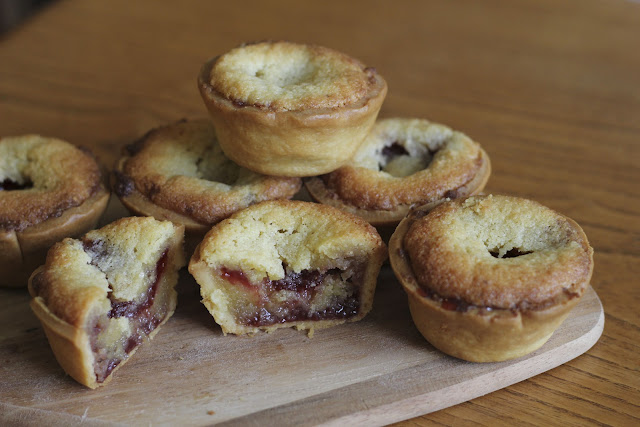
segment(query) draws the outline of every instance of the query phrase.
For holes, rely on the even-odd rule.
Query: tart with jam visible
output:
[[[63,238],[78,236],[95,227],[106,207],[109,199],[109,193],[104,185],[100,169],[94,157],[88,152],[62,140],[34,135],[0,138],[0,286],[25,287],[30,274],[43,263],[49,247]]]
[[[491,168],[488,155],[480,146],[465,135],[442,125],[419,119],[392,118],[379,120],[348,164],[328,174],[309,179],[305,184],[311,196],[318,201],[361,216],[375,226],[395,226],[409,211],[413,205],[434,207],[446,200],[477,194],[483,189],[489,177]]]
[[[32,296],[31,307],[41,322],[56,359],[67,373],[83,385],[92,388],[104,385],[111,380],[112,374],[124,364],[146,340],[151,339],[172,315],[177,304],[177,294],[174,288],[178,279],[178,271],[185,263],[183,248],[184,227],[175,225],[168,221],[158,221],[149,217],[121,218],[100,229],[89,232],[80,239],[67,238],[53,246],[48,253],[46,263],[34,272],[29,281],[29,290]]]
[[[315,330],[362,319],[371,309],[377,278],[381,265],[386,258],[386,247],[373,227],[358,217],[327,206],[306,202],[281,200],[260,203],[237,213],[212,228],[198,247],[189,264],[189,270],[201,287],[203,302],[225,334],[253,334],[261,330],[272,331],[278,328],[295,327],[300,330]]]
[[[386,82],[375,70],[344,54],[324,47],[280,41],[248,44],[238,47],[205,63],[198,78],[199,89],[216,127],[221,147],[227,156],[240,165],[263,174],[279,176],[310,176],[329,172],[341,166],[350,158],[361,143],[373,124],[387,92]]]
[[[416,208],[400,223],[389,244],[391,266],[407,294],[412,317],[417,328],[432,345],[450,355],[473,362],[495,362],[523,356],[541,347],[564,320],[588,287],[593,269],[593,251],[581,227],[572,220],[531,200],[514,197],[488,195],[445,202],[431,211]]]

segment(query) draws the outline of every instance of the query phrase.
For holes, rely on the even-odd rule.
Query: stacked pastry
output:
[[[240,334],[293,326],[309,331],[361,319],[371,308],[378,273],[386,255],[386,247],[375,229],[361,218],[333,207],[298,201],[288,202],[263,202],[239,212],[213,227],[195,251],[189,269],[201,286],[203,301],[224,332]],[[297,179],[331,172],[348,163],[373,126],[387,91],[386,82],[375,70],[342,53],[322,47],[283,42],[265,42],[242,46],[207,62],[198,76],[198,85],[213,122],[218,141],[224,155],[239,165],[256,173]]]
[[[541,347],[566,316],[588,285],[593,265],[592,251],[581,228],[573,221],[528,200],[505,197],[473,197],[483,190],[491,171],[488,153],[466,135],[427,120],[402,118],[374,121],[386,93],[386,83],[375,71],[340,53],[317,47],[269,42],[243,46],[206,62],[197,81],[214,123],[222,151],[235,162],[258,173],[306,177],[306,188],[316,201],[360,217],[374,225],[396,230],[391,242],[391,265],[408,294],[413,320],[427,340],[446,353],[472,361],[497,361],[521,356]],[[239,333],[276,327],[256,314],[256,301],[266,301],[294,277],[306,278],[293,281],[298,288],[315,274],[313,264],[327,266],[327,262],[311,262],[299,267],[296,256],[258,257],[256,251],[237,248],[241,233],[257,233],[275,243],[260,248],[260,253],[282,253],[282,239],[267,224],[288,236],[296,226],[279,226],[278,217],[293,208],[278,203],[279,213],[267,214],[262,208],[250,209],[215,227],[205,238],[192,259],[190,270],[201,284],[205,303],[224,330]],[[339,275],[353,277],[361,261],[350,261],[347,268],[338,267]],[[266,316],[286,325],[290,309],[272,305],[285,314]],[[324,227],[327,240],[332,242],[336,234]],[[299,249],[299,237],[284,243]],[[302,248],[320,247],[307,238]],[[320,267],[320,276],[329,278],[327,267]],[[295,326],[306,328],[307,323],[294,321]],[[233,246],[229,254],[222,248]]]
[[[496,361],[525,355],[542,345],[575,305],[590,281],[593,252],[578,224],[532,201],[500,196],[480,196],[492,169],[484,148],[462,133],[421,118],[376,119],[387,92],[386,82],[376,70],[347,55],[323,47],[284,42],[264,42],[240,46],[203,64],[197,83],[211,120],[184,120],[155,129],[126,147],[112,174],[111,185],[123,204],[139,218],[125,218],[76,240],[67,238],[50,249],[45,264],[31,276],[32,308],[43,324],[59,363],[78,381],[92,388],[104,384],[145,339],[152,337],[175,310],[177,270],[186,263],[181,243],[186,232],[190,272],[200,285],[203,302],[224,333],[249,334],[289,327],[312,331],[362,319],[372,308],[378,274],[388,252],[378,230],[394,233],[390,241],[391,266],[409,296],[410,311],[419,330],[434,346],[451,355],[472,361]],[[0,167],[2,188],[0,195],[15,205],[35,199],[50,200],[47,191],[62,191],[65,207],[45,205],[42,215],[13,215],[0,209],[0,273],[29,244],[30,226],[39,233],[46,223],[82,223],[82,227],[52,237],[48,244],[92,228],[107,201],[95,163],[85,162],[73,179],[42,180],[25,159],[38,157],[23,151],[45,144],[39,140],[16,146],[0,142],[0,150],[12,151],[12,163]],[[299,192],[303,177],[309,194],[317,203],[289,200]],[[54,148],[39,148],[43,153],[62,149],[57,141]]]

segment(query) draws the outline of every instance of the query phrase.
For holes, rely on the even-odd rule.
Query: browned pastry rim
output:
[[[236,165],[226,158],[219,148],[212,124],[207,120],[183,120],[151,131],[125,149],[124,155],[116,165],[112,180],[115,191],[124,205],[133,213],[172,221],[184,225],[189,233],[204,233],[213,225],[236,211],[258,202],[276,198],[290,198],[301,188],[300,178],[275,177],[256,174]]]
[[[375,70],[366,67],[359,61],[341,52],[321,46],[283,41],[265,41],[245,44],[217,57],[207,76],[202,76],[218,94],[239,106],[250,106],[274,112],[320,110],[330,110],[358,103],[369,94],[374,80]]]
[[[0,229],[11,230],[21,231],[28,227],[61,215],[67,209],[78,206],[101,189],[101,173],[99,167],[91,153],[62,140],[34,135],[27,135],[16,137],[7,137],[0,139],[0,152],[3,158],[0,174],[3,188],[7,182],[17,185],[19,189],[11,191],[0,191]]]
[[[25,287],[29,276],[36,267],[43,263],[48,249],[51,245],[65,237],[76,237],[95,227],[107,205],[110,196],[103,183],[99,167],[91,154],[61,140],[32,135],[4,138],[0,142],[0,148],[3,152],[3,168],[0,172],[3,184],[27,184],[26,188],[0,192],[0,286],[13,287]]]
[[[52,244],[66,237],[76,237],[96,227],[109,202],[109,193],[102,185],[99,191],[79,206],[65,210],[61,215],[25,229],[19,232],[12,230],[4,231],[0,229],[0,285],[10,287],[27,287],[27,281],[33,270],[44,262],[47,251]]]
[[[489,156],[479,145],[461,133],[452,131],[447,127],[420,119],[404,119],[397,118],[379,120],[350,163],[329,174],[305,180],[305,186],[314,200],[359,215],[375,226],[386,226],[395,225],[406,216],[412,206],[434,207],[446,200],[478,194],[484,189],[491,172]],[[430,160],[426,167],[404,176],[394,176],[383,170],[372,169],[367,163],[375,162],[374,157],[384,150],[397,146],[404,151],[403,144],[408,143],[404,138],[411,139],[406,135],[399,135],[398,128],[421,127],[424,134],[437,133],[439,141],[431,143],[430,152],[421,147]],[[405,151],[405,158],[410,156]]]
[[[351,102],[344,104],[302,103],[303,109],[273,109],[271,101],[263,103],[244,103],[224,95],[219,89],[218,83],[211,81],[213,69],[221,56],[208,60],[203,66],[198,78],[200,92],[214,122],[221,146],[227,156],[240,165],[260,173],[279,176],[311,176],[329,172],[343,165],[354,153],[373,124],[387,92],[386,81],[372,68],[366,67],[355,60],[350,60],[359,67],[366,81],[365,88],[358,86],[358,96]],[[285,44],[295,49],[305,49],[304,46],[286,42],[264,42],[268,44]],[[322,47],[320,53],[332,52],[341,57],[345,55]],[[348,95],[343,99],[353,99]]]
[[[589,284],[593,266],[593,252],[582,229],[572,220],[528,200],[504,196],[477,196],[444,203],[429,213],[417,208],[401,221],[389,243],[391,267],[408,295],[409,305],[414,322],[425,338],[434,346],[447,354],[470,361],[483,362],[507,360],[528,354],[543,345],[575,306]],[[561,248],[538,249],[530,253],[517,253],[517,249],[502,247],[493,257],[486,248],[482,252],[459,246],[452,252],[442,233],[456,233],[456,223],[447,222],[457,209],[468,209],[475,216],[482,216],[492,209],[491,205],[503,205],[512,203],[519,205],[512,217],[503,210],[505,222],[526,214],[527,210],[533,208],[532,215],[547,216],[550,222],[539,229],[543,238],[547,227],[556,227],[559,236],[563,234],[567,241],[557,243]],[[436,233],[427,223],[445,224]],[[514,264],[520,264],[526,267],[511,271]],[[424,273],[428,269],[436,270],[430,274]],[[562,249],[564,242],[569,246],[567,250]],[[473,241],[474,236],[468,236],[466,240]],[[476,260],[481,256],[486,264]],[[550,263],[552,257],[559,265]],[[435,257],[439,266],[434,267]],[[414,235],[417,229],[420,239]],[[535,258],[540,252],[542,259]]]

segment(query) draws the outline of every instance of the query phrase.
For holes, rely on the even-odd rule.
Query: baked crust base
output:
[[[100,218],[105,210],[109,200],[109,194],[103,185],[95,194],[80,205],[66,210],[58,217],[52,218],[27,228],[21,231],[9,230],[0,230],[0,286],[11,287],[26,287],[30,274],[39,266],[44,263],[48,249],[55,243],[66,237],[77,237],[96,227]]]
[[[541,347],[565,319],[573,307],[578,303],[580,295],[565,296],[557,298],[554,303],[540,309],[502,309],[487,307],[474,307],[464,311],[457,311],[455,307],[448,306],[446,302],[433,297],[422,289],[416,278],[403,242],[406,234],[415,220],[424,216],[427,212],[417,208],[401,221],[389,242],[390,263],[395,274],[407,294],[411,315],[415,325],[426,340],[442,352],[458,358],[473,362],[498,362],[523,356]]]
[[[142,343],[140,342],[126,351],[126,356],[117,363],[115,367],[110,367],[103,380],[98,380],[96,353],[96,328],[100,327],[98,322],[107,318],[101,305],[106,298],[102,291],[91,284],[82,282],[85,277],[68,276],[63,283],[58,283],[56,289],[63,288],[64,292],[51,293],[51,288],[44,290],[43,286],[51,285],[44,278],[51,259],[48,263],[35,270],[29,279],[28,288],[32,298],[30,305],[36,317],[40,320],[55,357],[65,372],[81,384],[93,389],[110,382],[115,372],[128,361]],[[177,303],[177,293],[175,289],[178,276],[177,271],[185,262],[182,246],[184,229],[180,226],[174,226],[176,231],[164,242],[167,246],[161,258],[165,260],[161,275],[156,278],[154,294],[151,305],[144,309],[155,315],[164,313],[163,318],[155,325],[151,331],[145,330],[146,335],[138,337],[143,340],[151,339],[174,313]],[[54,256],[55,262],[60,262],[60,258]]]
[[[31,300],[30,306],[36,316],[41,322],[43,329],[57,361],[66,373],[80,383],[92,389],[108,384],[113,379],[113,374],[125,364],[126,360],[119,363],[101,383],[97,382],[94,367],[94,359],[89,336],[86,329],[69,324],[52,313],[39,296]],[[177,303],[177,293],[174,289],[169,296],[169,310],[163,320],[148,334],[148,339],[152,339],[159,330],[174,314]],[[45,267],[40,267],[31,275],[30,283],[41,270]],[[127,361],[136,351],[140,346],[136,346],[128,355]]]
[[[198,78],[198,86],[215,126],[220,145],[227,156],[239,165],[259,173],[276,176],[312,176],[330,172],[345,164],[353,155],[373,125],[387,92],[386,81],[377,73],[373,74],[374,82],[367,96],[357,103],[330,109],[314,109],[295,111],[272,111],[249,105],[238,106],[218,93],[210,84],[211,69],[218,58],[214,58],[204,64]]]

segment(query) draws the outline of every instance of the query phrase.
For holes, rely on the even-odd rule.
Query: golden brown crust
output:
[[[301,183],[299,179],[259,175],[238,166],[225,157],[218,144],[213,127],[207,119],[179,122],[153,130],[127,149],[126,154],[117,164],[114,184],[116,191],[125,206],[136,213],[174,221],[185,225],[189,231],[205,232],[212,225],[229,216],[234,212],[257,202],[277,198],[290,198],[300,189]]]
[[[66,237],[76,237],[95,227],[107,206],[109,194],[101,180],[101,174],[95,159],[88,153],[60,140],[30,135],[21,137],[5,138],[0,141],[0,182],[14,184],[31,184],[27,188],[0,192],[0,286],[15,287],[25,287],[31,272],[45,260],[46,252],[52,244]]]
[[[377,277],[381,265],[386,257],[386,247],[373,227],[360,218],[329,207],[307,202],[279,200],[261,203],[239,212],[213,227],[196,250],[189,265],[189,270],[201,287],[203,301],[225,333],[252,334],[262,330],[269,331],[284,327],[313,330],[361,319],[371,310]],[[237,304],[243,299],[234,296],[234,291],[220,274],[223,269],[242,272],[249,287],[257,286],[265,280],[272,281],[284,279],[288,271],[298,273],[309,271],[325,272],[334,269],[347,270],[357,268],[357,275],[361,274],[360,303],[356,316],[316,320],[298,320],[281,323],[261,325],[243,324],[235,315],[245,308]]]
[[[177,295],[174,289],[178,276],[177,270],[185,263],[182,247],[184,228],[168,222],[160,222],[150,218],[123,218],[98,230],[91,231],[78,240],[68,238],[55,244],[48,253],[46,263],[33,273],[29,281],[29,291],[32,296],[31,307],[40,320],[57,359],[66,372],[79,382],[91,388],[108,383],[112,375],[136,350],[139,340],[131,351],[129,337],[139,333],[141,327],[151,338],[175,310]],[[153,297],[142,315],[157,316],[148,318],[149,324],[136,325],[133,321],[138,314],[114,314],[114,310],[125,310],[133,304],[145,304],[145,294],[153,291]],[[104,378],[100,378],[100,361],[96,352],[103,351],[101,357],[117,350],[121,352],[116,370],[110,367]]]
[[[248,105],[272,111],[297,111],[311,109],[333,109],[356,103],[366,95],[369,89],[373,71],[366,68],[361,62],[340,52],[321,46],[299,44],[283,41],[247,44],[234,49],[218,57],[209,73],[209,82],[212,88],[222,96],[237,104]]]
[[[101,174],[98,166],[91,154],[63,141],[53,138],[46,138],[36,135],[27,135],[18,137],[7,137],[0,139],[0,182],[7,180],[20,184],[31,183],[31,188],[13,191],[0,191],[0,229],[21,231],[28,227],[61,215],[65,210],[80,205],[98,191],[101,185]]]
[[[354,156],[350,163],[327,175],[309,179],[305,184],[313,198],[318,201],[357,214],[375,225],[386,225],[397,224],[408,212],[413,205],[430,205],[434,207],[446,200],[478,194],[484,187],[489,177],[491,169],[488,155],[479,145],[467,137],[444,126],[419,119],[396,119],[379,120]],[[390,158],[383,153],[390,149],[402,150],[403,154]]]
[[[565,293],[582,295],[589,282],[592,268],[591,250],[585,235],[575,222],[533,201],[507,196],[478,196],[441,205],[430,214],[415,221],[405,236],[404,243],[418,281],[424,288],[443,297],[455,297],[473,305],[505,309],[537,307]],[[514,250],[527,255],[502,258]]]
[[[311,176],[332,171],[343,165],[353,154],[373,124],[387,92],[386,82],[374,69],[361,67],[360,73],[366,80],[366,91],[360,95],[360,89],[340,99],[355,101],[324,104],[315,101],[301,104],[305,108],[269,110],[265,105],[278,104],[271,98],[262,105],[241,104],[223,95],[211,83],[211,74],[220,56],[204,64],[198,79],[199,89],[213,120],[221,146],[227,156],[240,165],[260,173],[285,176]]]
[[[398,226],[389,243],[392,268],[408,295],[412,317],[419,330],[430,343],[446,353],[466,360],[480,362],[501,361],[525,355],[543,345],[576,304],[588,285],[593,267],[593,252],[583,232],[575,222],[529,200],[503,196],[486,196],[446,202],[429,213],[418,208],[410,213]]]

